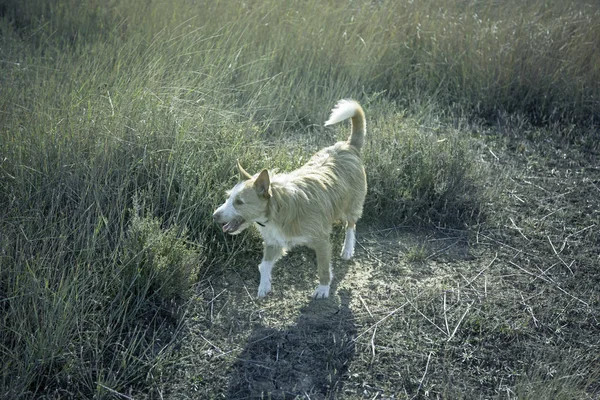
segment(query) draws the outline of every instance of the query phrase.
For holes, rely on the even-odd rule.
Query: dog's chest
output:
[[[296,246],[301,245],[306,245],[308,242],[308,238],[303,236],[291,237],[287,236],[275,225],[271,223],[267,223],[264,227],[257,225],[257,227],[263,238],[264,242],[268,245],[274,245],[279,246],[286,249],[290,249]]]

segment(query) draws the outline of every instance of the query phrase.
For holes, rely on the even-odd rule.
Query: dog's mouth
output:
[[[239,233],[243,230],[242,227],[245,221],[243,219],[239,218],[235,218],[230,221],[226,223],[222,224],[222,230],[224,233],[228,233],[232,235],[238,234]]]

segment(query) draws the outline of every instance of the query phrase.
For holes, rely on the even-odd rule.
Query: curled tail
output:
[[[353,100],[344,99],[339,101],[333,109],[329,118],[325,123],[325,126],[331,125],[345,120],[351,117],[352,125],[351,134],[348,140],[349,144],[360,150],[363,145],[366,132],[366,121],[364,112],[359,103]]]

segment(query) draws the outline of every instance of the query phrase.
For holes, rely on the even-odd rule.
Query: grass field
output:
[[[136,399],[241,398],[356,399],[395,398],[594,399],[600,397],[600,133],[600,7],[593,2],[530,1],[267,1],[2,0],[0,8],[0,398],[93,398]],[[304,248],[292,251],[274,270],[273,294],[262,300],[255,299],[262,245],[256,232],[225,238],[210,216],[236,179],[234,167],[237,158],[250,173],[264,167],[290,170],[302,164],[315,150],[347,137],[349,126],[321,127],[337,100],[349,97],[359,100],[367,113],[369,131],[363,154],[370,186],[363,219],[359,222],[356,258],[349,263],[335,257],[333,296],[321,302],[308,299],[317,279],[313,253]],[[339,227],[331,237],[338,253],[343,235]]]

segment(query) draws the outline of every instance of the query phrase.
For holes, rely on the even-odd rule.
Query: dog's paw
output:
[[[312,296],[315,299],[323,298],[327,298],[329,297],[330,285],[319,285],[315,291],[314,292]]]
[[[353,257],[354,249],[355,248],[347,246],[349,247],[344,246],[341,253],[341,258],[345,260],[349,260]]]
[[[259,285],[257,297],[260,298],[264,298],[270,291],[271,293],[271,286],[270,282],[268,283],[262,283]]]

